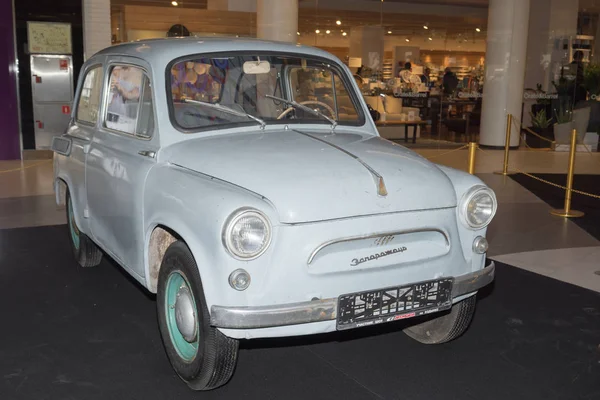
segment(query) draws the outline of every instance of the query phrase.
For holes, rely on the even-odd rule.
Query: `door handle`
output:
[[[138,154],[146,157],[153,158],[155,157],[155,151],[146,150],[142,150],[138,152]]]

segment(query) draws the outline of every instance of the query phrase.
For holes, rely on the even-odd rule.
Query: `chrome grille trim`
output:
[[[316,248],[310,255],[306,264],[310,265],[318,253],[325,248],[329,246],[334,244],[367,239],[383,238],[387,236],[391,236],[414,233],[425,232],[434,232],[441,233],[444,237],[446,241],[446,245],[450,247],[450,242],[448,234],[444,231],[438,228],[418,228],[420,229],[403,230],[364,235],[354,236],[331,240],[323,243]]]

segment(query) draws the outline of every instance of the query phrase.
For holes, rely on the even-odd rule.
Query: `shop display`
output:
[[[209,390],[223,385],[231,378],[238,358],[238,339],[306,335],[352,329],[422,316],[404,329],[409,336],[422,343],[443,343],[459,337],[468,327],[474,312],[477,291],[494,280],[494,263],[486,259],[486,230],[498,207],[494,192],[474,175],[432,163],[408,149],[380,138],[350,74],[326,51],[287,44],[255,40],[191,39],[132,42],[106,49],[87,59],[80,75],[71,123],[65,134],[53,140],[57,200],[66,202],[70,245],[80,266],[98,266],[104,251],[152,293],[156,293],[159,326],[165,350],[176,373],[194,390]],[[190,73],[185,85],[176,83],[181,69]]]

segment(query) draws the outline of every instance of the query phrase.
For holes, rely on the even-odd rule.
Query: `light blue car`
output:
[[[53,140],[57,203],[66,205],[72,250],[81,267],[97,266],[105,253],[157,297],[158,320],[166,352],[177,374],[194,390],[207,390],[226,384],[235,369],[239,339],[309,335],[404,320],[398,327],[422,343],[443,343],[458,337],[467,329],[475,308],[477,290],[494,280],[494,262],[486,263],[486,230],[498,207],[494,192],[475,176],[431,163],[414,152],[381,138],[348,68],[328,52],[305,46],[255,40],[215,38],[179,38],[136,42],[107,48],[86,61],[80,75],[71,122],[66,132]]]

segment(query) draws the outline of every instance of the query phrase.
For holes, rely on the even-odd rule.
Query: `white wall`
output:
[[[256,0],[208,0],[207,5],[208,10],[234,11],[241,12],[256,12],[257,8],[257,4]]]
[[[84,59],[89,58],[97,52],[111,45],[111,28],[110,5],[110,0],[83,0],[83,17],[84,39]]]

